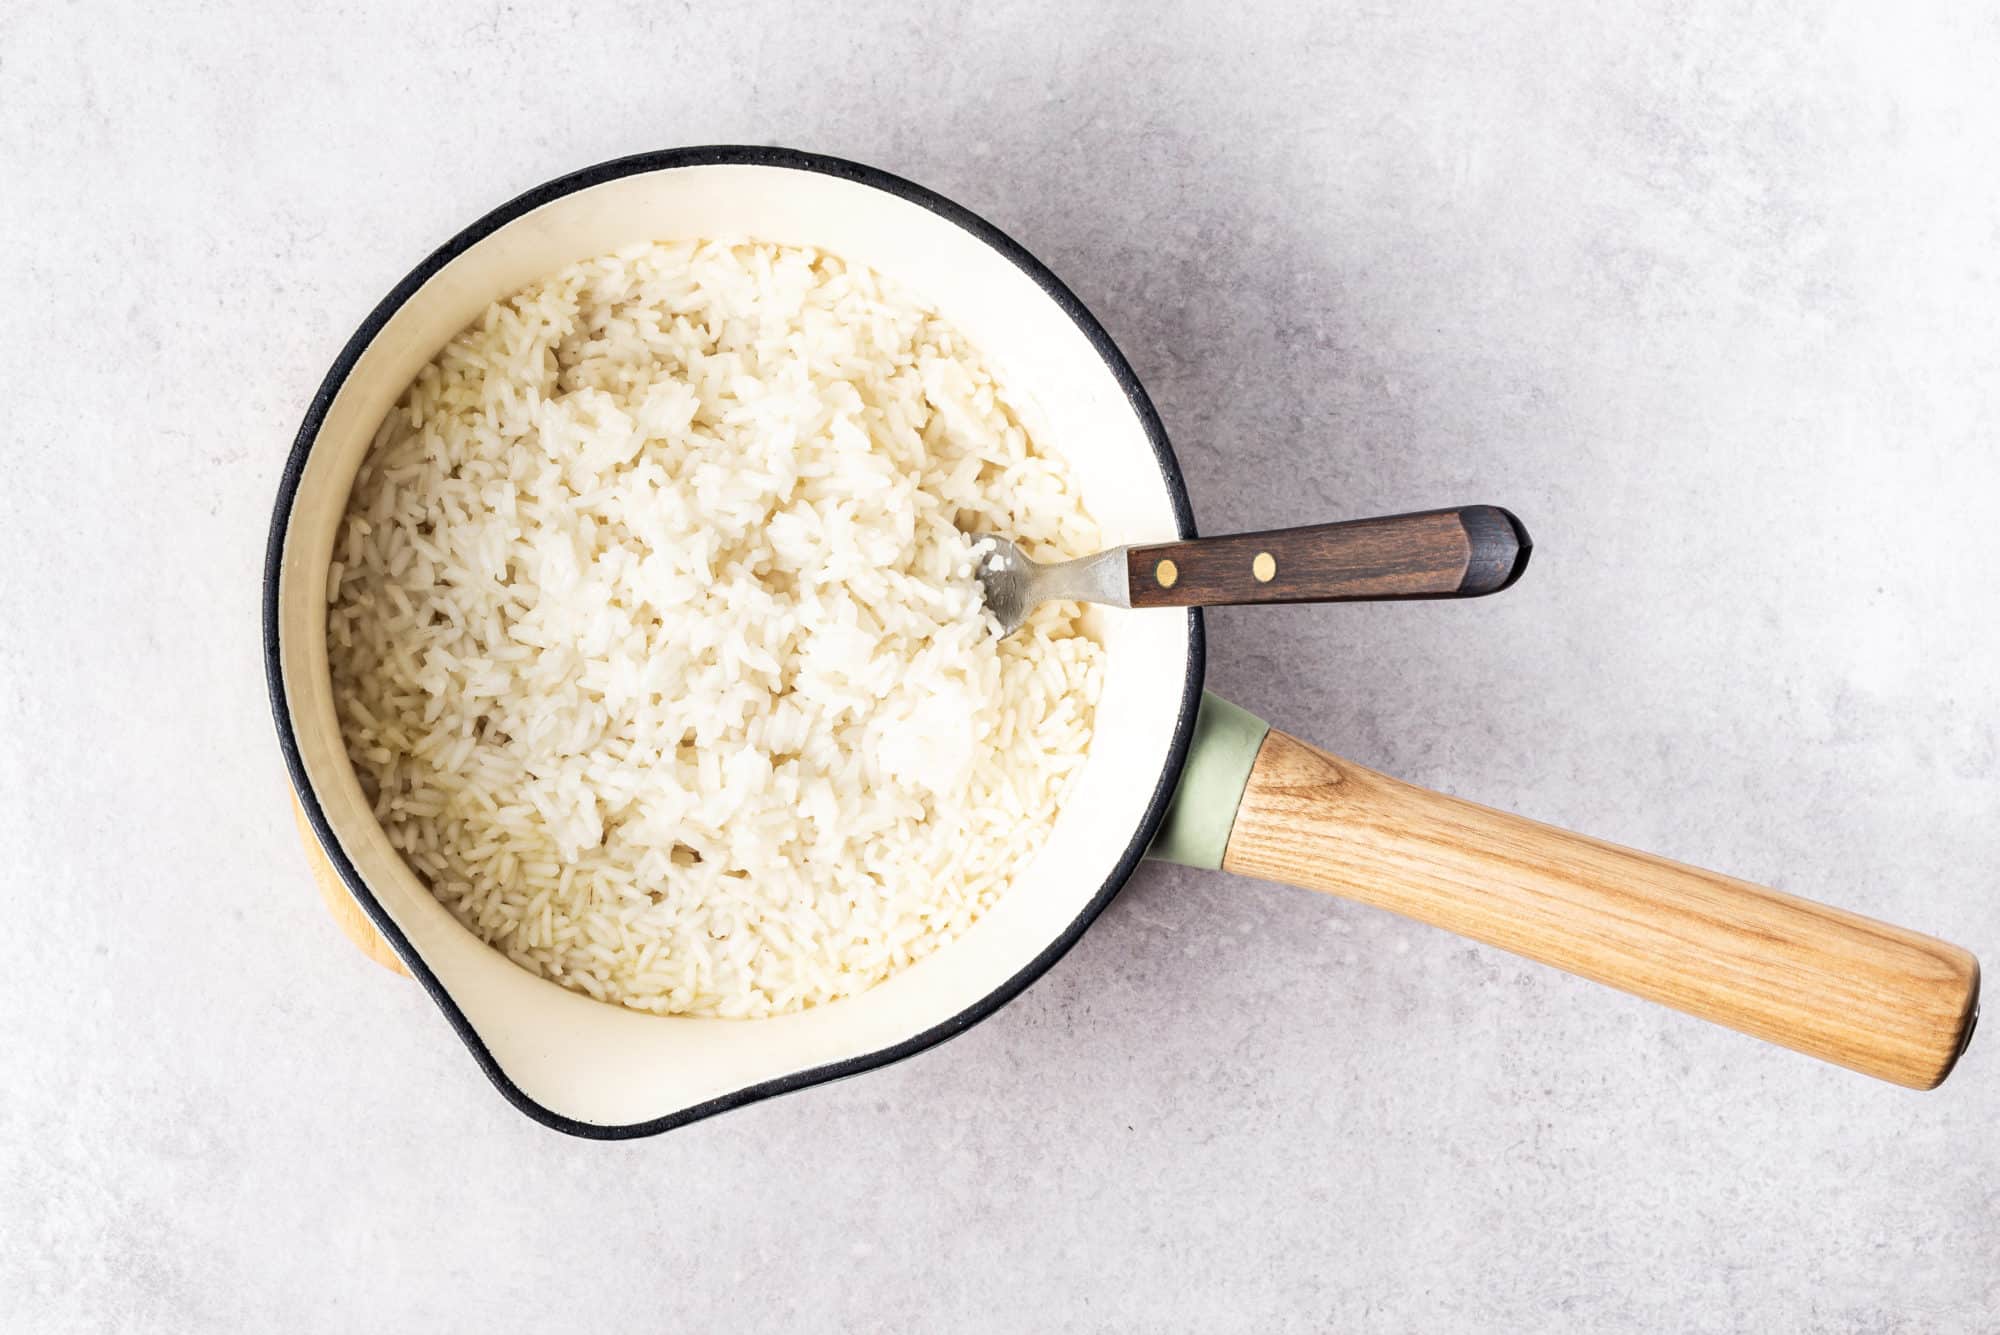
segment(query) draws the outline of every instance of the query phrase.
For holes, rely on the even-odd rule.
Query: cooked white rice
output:
[[[427,365],[384,423],[357,478],[329,577],[331,671],[347,748],[381,825],[418,875],[463,923],[523,967],[595,997],[654,1012],[742,1017],[774,1015],[858,993],[954,938],[994,903],[1041,841],[1087,748],[1103,661],[1070,607],[1043,607],[1016,636],[1000,642],[980,610],[966,531],[999,533],[1041,558],[1092,551],[1099,537],[1060,461],[1037,451],[971,346],[948,324],[871,271],[810,250],[757,244],[645,245],[573,267],[492,307]]]

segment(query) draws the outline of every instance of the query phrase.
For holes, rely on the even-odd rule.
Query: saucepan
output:
[[[1147,856],[1303,886],[1377,905],[1888,1081],[1928,1089],[1947,1075],[1975,1024],[1979,966],[1968,952],[1933,938],[1404,784],[1294,738],[1204,691],[1204,625],[1198,609],[1160,605],[1094,614],[1107,665],[1089,755],[1054,826],[1006,895],[959,939],[859,996],[775,1018],[748,1021],[654,1016],[589,999],[525,972],[463,928],[404,864],[375,820],[340,741],[326,653],[325,583],[347,492],[379,423],[417,371],[488,304],[565,265],[640,241],[735,235],[814,246],[871,266],[925,297],[972,338],[1071,469],[1108,542],[1145,548],[1195,539],[1191,504],[1170,443],[1132,368],[1079,300],[1018,244],[963,208],[913,183],[849,162],[775,148],[725,147],[660,151],[607,163],[555,180],[492,211],[426,258],[374,310],[342,350],[308,409],[279,486],[264,577],[264,650],[277,731],[314,856],[365,939],[417,978],[498,1089],[526,1114],[567,1133],[603,1138],[640,1136],[903,1058],[964,1031],[1019,994],[1070,948]]]

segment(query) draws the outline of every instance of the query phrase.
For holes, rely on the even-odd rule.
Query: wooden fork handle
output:
[[[1221,863],[1228,871],[1328,892],[1397,912],[1872,1076],[1922,1090],[1942,1082],[1970,1037],[1977,1014],[1979,967],[1972,954],[1943,941],[1731,878],[1616,846],[1403,783],[1271,730],[1258,749]]]
[[[1465,507],[1131,548],[1127,555],[1131,606],[1152,607],[1477,597],[1504,589],[1524,571],[1533,543],[1512,513],[1494,506]]]

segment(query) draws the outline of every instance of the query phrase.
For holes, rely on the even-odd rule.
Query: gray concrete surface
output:
[[[1020,236],[1100,312],[1158,399],[1211,532],[1474,500],[1516,507],[1541,543],[1529,578],[1489,603],[1216,614],[1211,685],[1296,731],[1400,775],[1949,935],[2000,961],[1993,586],[2000,555],[2000,23],[1989,6],[1832,4],[830,5],[64,5],[0,7],[0,830],[7,925],[0,996],[0,1326],[8,1330],[804,1330],[1975,1331],[2000,1329],[2000,1040],[1989,1037],[1938,1094],[1887,1089],[1369,910],[1221,876],[1148,869],[1045,982],[970,1036],[893,1069],[633,1145],[580,1144],[535,1127],[492,1093],[421,996],[348,950],[315,904],[291,828],[256,653],[257,572],[279,461],[311,390],[359,317],[422,253],[489,205],[560,171],[645,146],[778,141],[874,161],[955,196]]]

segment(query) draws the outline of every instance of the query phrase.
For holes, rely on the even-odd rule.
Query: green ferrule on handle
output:
[[[1163,823],[1149,849],[1148,857],[1204,869],[1219,869],[1250,772],[1270,726],[1258,717],[1204,690],[1187,760]]]

